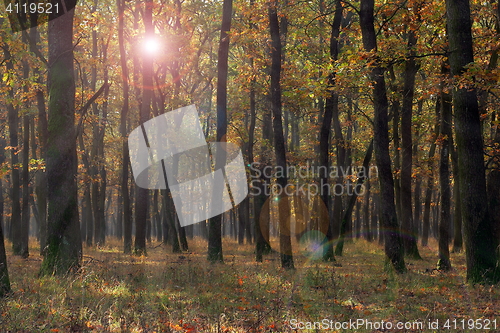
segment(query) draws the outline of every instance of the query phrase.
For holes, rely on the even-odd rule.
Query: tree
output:
[[[3,179],[0,179],[0,298],[10,292],[10,283],[8,271],[6,254],[4,241],[3,228],[4,207],[3,188]],[[0,137],[0,151],[5,150],[6,143],[4,139]],[[0,152],[0,165],[4,162],[5,158],[4,154]]]
[[[412,206],[412,157],[413,153],[412,148],[412,115],[413,101],[415,86],[415,77],[419,67],[414,58],[415,53],[414,49],[417,41],[416,32],[412,27],[408,33],[408,51],[409,58],[405,62],[403,96],[401,115],[402,156],[401,175],[400,179],[401,211],[401,227],[403,232],[406,236],[404,239],[404,245],[406,254],[415,259],[421,259],[417,245],[417,238],[414,232]]]
[[[132,227],[129,190],[128,186],[129,174],[129,170],[128,166],[129,160],[129,153],[127,135],[127,118],[129,110],[129,73],[127,63],[125,46],[124,41],[124,15],[126,2],[123,0],[117,0],[118,14],[118,38],[120,57],[120,63],[123,81],[122,85],[123,95],[123,103],[120,118],[120,132],[122,140],[122,150],[121,191],[121,195],[123,207],[122,213],[123,219],[124,253],[131,253],[132,249]]]
[[[448,91],[445,91],[444,82],[441,83],[439,98],[441,99],[441,118],[440,125],[441,147],[439,170],[439,177],[441,194],[440,217],[438,241],[439,245],[439,254],[438,269],[447,271],[451,269],[451,265],[449,251],[449,232],[451,216],[451,197],[449,157],[450,159],[450,144],[452,136],[451,128],[452,114],[452,98]],[[448,63],[442,63],[442,70],[443,74],[449,74]]]
[[[11,102],[7,102],[9,131],[9,143],[11,155],[11,181],[12,185],[11,192],[12,211],[11,216],[11,231],[13,251],[14,255],[22,255],[21,226],[21,207],[19,199],[20,195],[20,175],[18,163],[19,162],[18,151],[18,125],[19,121],[18,116],[18,108],[14,106],[13,102],[14,98],[14,92],[12,88],[9,88],[8,92],[9,98]],[[5,43],[2,46],[7,70],[13,74],[14,70],[14,65],[9,45]]]
[[[230,40],[228,32],[231,30],[232,10],[232,0],[224,0],[218,53],[217,72],[217,134],[217,142],[226,142],[227,126],[227,86],[228,66],[229,44]],[[211,218],[209,224],[208,260],[211,262],[223,262],[221,226],[222,215],[220,214]],[[225,163],[225,154],[222,152],[217,154],[215,164],[217,170],[223,167]],[[216,184],[214,191],[214,195],[222,194],[222,189]]]
[[[376,55],[377,49],[377,43],[374,25],[374,0],[362,0],[360,10],[360,23],[364,48],[366,52],[371,52],[373,59],[370,70],[370,79],[373,83],[374,117],[374,146],[377,168],[378,166],[381,201],[380,199],[380,217],[381,227],[387,232],[384,236],[385,242],[385,252],[390,261],[397,272],[401,273],[406,271],[401,238],[398,231],[399,227],[396,214],[394,191],[394,181],[391,168],[391,162],[389,152],[388,119],[388,103],[387,99],[383,67]]]
[[[281,77],[281,65],[282,57],[281,53],[282,45],[280,38],[280,26],[277,11],[277,1],[270,1],[268,10],[271,39],[271,103],[274,140],[276,160],[277,166],[282,170],[286,170],[286,160],[285,145],[283,133],[282,116],[281,89],[280,79]],[[288,181],[286,173],[282,172],[277,177],[277,183],[281,190],[278,196],[279,218],[279,232],[280,246],[281,264],[283,268],[293,269],[294,267],[290,234],[289,205],[289,201],[285,191]]]
[[[77,167],[75,120],[75,84],[73,62],[73,27],[74,9],[65,14],[49,22],[48,32],[49,46],[49,91],[49,104],[48,135],[46,155],[46,163],[48,186],[48,232],[47,247],[41,270],[41,274],[64,274],[79,267],[81,262],[82,253],[79,221],[76,177]],[[72,0],[66,0],[66,8],[74,8],[76,1]]]
[[[483,141],[476,88],[471,84],[466,83],[455,86],[453,90],[453,101],[455,113],[455,124],[457,151],[459,166],[460,188],[462,203],[462,213],[464,224],[467,271],[467,281],[472,283],[493,282],[498,282],[500,278],[498,270],[498,240],[495,236],[493,221],[489,213],[486,188]],[[451,73],[454,77],[461,77],[466,71],[466,66],[473,62],[473,45],[471,29],[472,25],[469,0],[446,0],[447,22],[449,41],[449,58]]]
[[[335,73],[331,73],[329,77],[328,83],[331,90],[330,95],[326,100],[322,126],[320,130],[319,157],[319,161],[321,168],[320,182],[321,198],[329,214],[333,216],[332,208],[330,204],[329,186],[328,179],[330,143],[332,117],[335,112],[337,123],[338,121],[338,101],[339,97],[337,93],[333,90],[335,82]],[[334,18],[332,25],[330,40],[330,56],[332,61],[336,61],[338,57],[340,43],[338,39],[340,34],[340,29],[343,13],[343,7],[341,1],[337,0]],[[333,229],[335,225],[333,219],[328,218],[328,227],[324,246],[323,261],[335,261],[333,250],[334,233]],[[341,130],[336,128],[336,132]]]
[[[149,207],[148,203],[149,197],[149,192],[147,189],[138,187],[137,192],[135,214],[136,228],[135,247],[134,251],[136,255],[146,255],[146,230]],[[140,111],[140,124],[144,124],[150,117],[151,109],[151,104],[153,96],[153,53],[147,53],[144,55],[142,68],[143,80],[143,84],[142,99]],[[154,28],[152,20],[153,2],[152,0],[147,0],[145,3],[144,18],[143,17],[145,28],[145,39],[154,37]]]

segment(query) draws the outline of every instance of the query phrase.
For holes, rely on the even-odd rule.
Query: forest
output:
[[[458,0],[42,0],[3,0],[0,17],[0,332],[442,332],[500,332],[500,130],[500,68],[500,7],[498,1]]]

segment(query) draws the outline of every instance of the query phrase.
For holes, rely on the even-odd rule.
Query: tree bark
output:
[[[440,127],[441,147],[439,171],[440,187],[441,194],[440,217],[438,240],[439,248],[439,260],[437,266],[439,270],[449,271],[451,268],[449,249],[449,234],[451,219],[451,197],[450,178],[449,155],[451,137],[452,105],[452,98],[450,94],[444,90],[444,82],[441,82],[440,92],[441,104],[441,122]],[[449,74],[448,65],[445,61],[442,65],[442,74]]]
[[[217,71],[218,75],[217,82],[217,132],[216,136],[218,142],[226,142],[227,124],[227,87],[228,65],[228,60],[230,39],[228,33],[231,29],[232,11],[232,0],[224,0],[218,54]],[[223,262],[221,223],[222,215],[220,214],[211,218],[209,224],[208,260],[211,262]],[[225,156],[217,156],[215,163],[218,170],[224,166]],[[223,191],[221,187],[220,193]]]
[[[370,227],[370,202],[371,186],[370,181],[367,181],[365,186],[366,192],[364,198],[363,217],[364,231],[363,231],[365,239],[370,242],[372,242],[373,237],[372,236],[372,231]]]
[[[127,120],[129,109],[129,73],[127,63],[127,58],[124,41],[124,22],[125,0],[117,0],[118,16],[118,39],[120,55],[120,63],[123,81],[122,83],[123,97],[123,103],[120,116],[120,131],[122,142],[121,184],[120,183],[123,206],[122,214],[123,218],[123,230],[124,252],[125,254],[131,253],[132,247],[132,227],[130,203],[130,199],[128,186],[129,172],[128,166],[129,162],[129,153],[127,136],[128,132],[127,125]]]
[[[76,178],[77,164],[74,105],[75,99],[75,84],[73,62],[73,26],[74,8],[65,14],[49,22],[48,34],[49,44],[49,109],[46,169],[48,184],[48,231],[47,248],[41,269],[41,274],[64,274],[79,267],[81,263],[82,252],[78,210],[78,202]],[[66,1],[67,7],[75,7],[70,1]]]
[[[472,283],[497,282],[500,278],[498,271],[498,257],[497,252],[498,240],[495,236],[493,221],[489,214],[486,188],[485,169],[483,158],[483,142],[476,90],[472,84],[453,89],[453,100],[455,109],[457,150],[459,163],[459,173],[465,236],[467,272],[467,281]],[[463,74],[466,66],[474,61],[471,27],[470,6],[468,0],[447,0],[446,3],[449,40],[451,74],[455,77]]]
[[[330,203],[330,185],[328,181],[330,161],[329,160],[331,129],[333,115],[335,112],[335,126],[336,129],[342,137],[338,116],[338,102],[339,96],[333,89],[335,85],[335,72],[329,73],[328,87],[331,92],[326,100],[322,126],[320,132],[319,152],[320,180],[321,198],[327,210],[328,214],[326,222],[320,221],[320,223],[327,223],[328,225],[326,236],[323,242],[323,261],[335,261],[333,248],[334,234],[335,234],[333,229],[335,225],[340,225],[334,223],[334,219],[329,219],[333,212]],[[332,25],[330,39],[330,57],[331,61],[337,61],[339,50],[339,42],[340,28],[343,12],[343,7],[341,1],[337,0],[336,3],[334,19]],[[341,200],[340,196],[334,199]],[[337,146],[343,144],[339,142]]]
[[[417,41],[416,33],[411,27],[408,36],[408,43],[407,47],[410,58],[405,61],[405,66],[403,92],[403,97],[401,113],[402,158],[402,162],[400,179],[401,189],[401,226],[402,232],[405,236],[403,240],[406,255],[414,259],[421,259],[417,245],[417,235],[414,234],[412,204],[412,150],[413,146],[412,137],[412,117],[413,99],[415,87],[415,77],[418,70],[418,66],[412,56],[415,55],[414,47]]]
[[[134,251],[136,255],[146,255],[146,229],[149,209],[148,208],[149,191],[146,189],[137,187],[137,192],[135,212],[136,230],[136,234],[134,246]],[[153,54],[145,54],[143,58],[142,75],[143,73],[143,85],[142,100],[140,112],[140,122],[141,126],[150,118],[152,97],[153,97]],[[145,5],[143,22],[144,20],[145,32],[146,38],[154,36],[154,28],[152,20],[153,0],[146,0]]]
[[[26,259],[29,255],[29,236],[30,208],[29,210],[31,192],[29,166],[30,158],[29,154],[30,128],[31,117],[28,113],[23,116],[23,135],[22,158],[22,169],[21,173],[22,185],[22,195],[21,218],[21,256]],[[23,68],[23,78],[28,81],[30,70],[29,65],[27,61],[23,60],[22,62]],[[23,88],[25,94],[29,93],[29,88],[26,84]],[[24,107],[28,108],[27,102]]]
[[[285,145],[283,133],[282,116],[281,87],[281,57],[282,46],[280,38],[280,29],[277,11],[277,1],[270,1],[268,11],[271,40],[271,103],[275,151],[277,166],[283,170],[286,170],[286,158]],[[282,267],[286,269],[294,269],[290,232],[290,222],[288,218],[290,210],[289,207],[289,200],[284,190],[288,183],[287,175],[281,172],[277,178],[277,183],[281,190],[278,196],[279,218],[279,234],[281,262]]]
[[[10,284],[5,247],[3,231],[4,206],[3,185],[3,181],[4,180],[0,179],[0,297],[2,297],[9,293],[11,289]],[[0,150],[2,151],[5,149],[6,143],[4,139],[0,137]],[[4,154],[0,154],[0,164],[3,164],[5,160]]]
[[[11,161],[10,160],[11,170],[10,176],[11,186],[11,207],[10,230],[9,236],[12,242],[13,255],[22,255],[21,234],[21,207],[19,198],[20,196],[20,179],[18,151],[19,147],[18,136],[18,109],[11,102],[7,103],[9,132],[9,141]],[[10,72],[14,72],[14,66],[12,62],[12,58],[8,44],[4,44],[3,47],[4,57],[6,61],[6,69]],[[8,95],[11,100],[14,100],[14,93],[11,87],[8,90]]]
[[[450,143],[450,147],[452,163],[454,184],[453,188],[454,206],[454,217],[453,215],[454,230],[453,251],[454,253],[461,252],[463,247],[462,222],[461,198],[460,193],[460,182],[458,162],[458,158],[456,150],[454,146],[454,142],[453,137]]]
[[[422,169],[420,166],[415,177],[414,202],[414,218],[413,216],[414,233],[417,235],[421,235],[421,221],[422,205],[421,200],[422,188]],[[413,144],[413,152],[414,160],[417,161],[419,160],[419,146],[420,128],[420,124],[417,124],[415,134],[416,139]],[[418,99],[418,111],[417,118],[422,114],[423,104],[423,99]]]
[[[385,231],[385,252],[397,272],[401,273],[406,271],[401,238],[399,231],[399,225],[397,221],[394,192],[394,181],[391,168],[391,161],[389,153],[388,114],[388,106],[384,75],[384,71],[377,58],[371,67],[370,79],[373,83],[374,113],[374,144],[376,161],[378,169],[381,194],[381,211],[380,218],[381,224]],[[361,0],[360,15],[360,22],[364,49],[368,52],[377,52],[377,47],[376,36],[374,26],[374,0]]]

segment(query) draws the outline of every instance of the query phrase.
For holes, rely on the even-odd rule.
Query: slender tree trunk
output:
[[[400,149],[401,151],[400,142],[399,129],[400,117],[400,102],[397,98],[391,103],[392,119],[393,135],[394,157],[395,180],[394,184],[395,184],[394,192],[395,190],[395,200],[397,215],[399,218],[402,215],[401,210],[401,184],[400,180],[401,176],[401,156]]]
[[[487,187],[490,213],[493,220],[494,232],[497,240],[500,240],[500,164],[500,160],[499,156],[495,156],[491,162],[492,169],[487,176]],[[500,145],[500,129],[497,123],[497,112],[493,112],[491,117],[492,121],[492,125],[490,131],[493,144]],[[496,47],[492,52],[488,67],[488,71],[490,74],[492,70],[497,68],[499,56],[499,51]],[[497,0],[496,17],[496,31],[498,37],[500,34],[500,4]],[[491,75],[491,83],[495,83],[493,75]],[[500,256],[500,248],[497,248],[498,256]],[[489,93],[487,91],[483,93],[488,97]]]
[[[121,195],[123,204],[122,208],[123,216],[123,229],[124,253],[131,253],[132,245],[132,227],[130,203],[128,184],[128,175],[129,171],[128,167],[129,159],[129,153],[127,135],[127,120],[129,108],[129,75],[127,63],[127,58],[124,41],[124,20],[125,0],[117,0],[118,16],[118,39],[120,55],[120,62],[123,80],[122,84],[123,98],[123,103],[120,116],[120,131],[122,143],[121,185]]]
[[[160,204],[160,200],[159,195],[160,197],[160,192],[159,190],[154,192],[153,214],[153,219],[155,227],[156,233],[156,239],[159,243],[163,241],[163,236],[161,220]]]
[[[452,135],[451,129],[452,113],[452,98],[450,94],[444,90],[444,82],[441,82],[440,92],[441,104],[441,122],[440,127],[441,147],[439,171],[441,198],[440,212],[439,235],[438,241],[439,245],[439,260],[437,266],[439,270],[449,271],[451,268],[449,249],[449,232],[451,221],[451,194],[450,181],[449,158],[450,143]],[[449,74],[448,65],[445,61],[442,65],[442,72],[443,76]]]
[[[355,208],[355,224],[354,222],[355,228],[355,235],[356,239],[359,239],[361,236],[361,202],[359,199],[356,201]]]
[[[488,188],[490,214],[491,214],[495,238],[499,241],[500,237],[500,172],[500,160],[497,155],[492,164],[493,169],[489,173],[487,179],[487,184]],[[494,139],[495,143],[500,144],[500,130],[496,129],[496,134]],[[461,238],[455,242],[458,249],[461,244]],[[500,252],[500,248],[497,248],[497,252]],[[458,238],[458,235],[455,236]]]
[[[250,123],[248,129],[248,142],[247,149],[248,163],[253,166],[254,161],[254,144],[255,136],[256,114],[256,79],[254,75],[250,83],[250,90],[249,94],[250,104]],[[245,236],[248,244],[252,243],[252,230],[250,220],[250,211],[251,207],[250,196],[248,196],[248,206],[247,215],[248,217]],[[250,64],[253,71],[254,69],[254,59],[250,58]],[[253,179],[254,173],[253,167],[251,167],[250,173],[251,179]],[[253,223],[256,224],[257,218],[254,213]],[[255,206],[255,199],[252,204]],[[258,228],[255,225],[254,228]],[[249,192],[251,190],[249,187]]]
[[[378,195],[377,193],[373,193],[372,197],[371,214],[371,230],[373,238],[374,242],[375,241],[380,238],[380,234],[381,232],[379,228],[378,227]]]
[[[439,133],[439,123],[440,115],[441,101],[439,98],[436,102],[436,119],[437,119],[428,155],[428,167],[427,165],[428,175],[427,182],[425,188],[424,211],[423,219],[422,224],[422,246],[428,246],[428,241],[430,229],[430,220],[431,210],[432,196],[434,189],[434,158],[436,147],[436,141],[438,137]]]
[[[268,209],[264,214],[269,214],[269,204],[265,204],[269,197],[265,193],[265,189],[269,181],[263,172],[263,166],[259,171],[260,179],[253,179],[252,184],[252,188],[258,193],[254,196],[255,234],[256,256],[256,262],[262,262],[264,254],[268,254],[270,251],[270,247],[267,241],[269,238],[269,218],[263,218],[263,209]]]
[[[19,197],[20,199],[20,179],[18,151],[19,147],[18,136],[18,109],[10,102],[7,103],[8,116],[9,134],[10,138],[9,142],[11,159],[10,163],[11,167],[10,179],[11,183],[11,208],[10,229],[10,233],[14,255],[22,255],[21,232],[21,207]],[[14,72],[14,67],[8,44],[3,45],[4,56],[6,63],[6,69],[10,72]],[[14,93],[11,87],[8,90],[8,95],[11,100],[14,100]]]
[[[453,251],[454,253],[461,252],[463,247],[462,222],[461,198],[460,193],[460,182],[457,151],[454,146],[454,141],[452,135],[450,143],[450,148],[452,163],[454,184],[453,188],[454,206],[454,217],[453,215],[454,230]]]
[[[381,211],[380,218],[381,224],[386,231],[385,240],[385,252],[397,272],[401,273],[406,271],[403,248],[396,214],[394,191],[394,181],[391,168],[391,161],[389,153],[388,114],[388,106],[384,76],[384,71],[377,58],[371,68],[370,79],[373,83],[374,113],[374,141],[376,162],[378,168],[381,193]],[[377,47],[376,36],[374,26],[374,0],[361,0],[360,15],[360,22],[364,49],[368,52],[377,51]]]
[[[47,248],[41,269],[41,274],[64,274],[79,267],[81,262],[82,253],[79,223],[77,188],[76,180],[77,164],[74,105],[75,99],[75,84],[73,62],[73,41],[72,43],[74,9],[48,23],[49,55],[49,112],[46,168],[48,183],[48,231]]]
[[[439,229],[440,211],[441,193],[436,191],[435,195],[436,199],[436,201],[435,199],[436,204],[433,209],[433,217],[431,229],[432,233],[431,233],[433,237],[437,239],[439,235]]]
[[[249,224],[249,197],[247,197],[239,204],[238,211],[238,244],[243,244],[244,242],[245,233],[246,229]]]
[[[46,170],[38,170],[35,175],[35,190],[38,214],[40,223],[39,224],[40,255],[41,253],[42,255],[46,245],[47,233],[47,187]],[[45,160],[46,156],[45,151],[47,139],[47,118],[44,92],[42,88],[43,78],[38,67],[34,67],[33,72],[36,78],[37,87],[35,95],[38,113],[37,125],[38,139],[38,146],[40,150],[40,158]],[[30,29],[30,38],[32,42],[30,45],[30,51],[34,53],[38,52],[37,45],[39,37],[39,33],[36,26]],[[36,148],[32,148],[32,154],[35,155]],[[36,147],[36,143],[33,139],[32,142],[33,146]],[[35,14],[31,19],[36,19]]]
[[[92,113],[94,120],[92,131],[93,132],[92,139],[92,147],[90,151],[90,167],[89,171],[91,183],[91,200],[93,229],[94,234],[93,239],[97,246],[104,245],[100,243],[101,222],[101,216],[99,212],[99,195],[98,164],[98,151],[99,111],[97,103],[92,103]],[[93,29],[91,33],[92,37],[92,59],[98,59],[98,45],[97,30]],[[97,63],[93,62],[91,70],[91,78],[90,87],[94,92],[96,91],[97,77]],[[91,12],[96,12],[96,3],[92,8]]]
[[[180,226],[180,224],[178,218],[176,218],[175,221],[179,236],[179,239],[182,252],[183,251],[188,251],[189,248],[188,245],[186,234],[186,227],[184,227]]]
[[[163,204],[166,210],[166,222],[168,226],[168,233],[167,238],[172,245],[172,253],[182,253],[181,249],[177,230],[175,221],[177,218],[173,201],[169,187],[163,192]]]
[[[333,89],[335,85],[335,72],[330,73],[328,83],[331,90],[330,96],[326,100],[325,111],[322,126],[320,131],[319,156],[320,169],[321,171],[320,180],[321,198],[326,208],[329,215],[333,215],[332,208],[330,204],[330,185],[328,181],[330,161],[329,160],[331,129],[333,115],[335,112],[335,127],[341,137],[342,136],[338,117],[338,102],[339,96]],[[330,57],[332,61],[337,61],[339,50],[339,43],[340,27],[343,13],[343,9],[341,1],[337,0],[334,18],[331,31],[330,40]],[[320,223],[328,223],[327,231],[323,246],[323,261],[335,261],[333,248],[334,234],[333,227],[339,223],[334,223],[334,219],[330,219],[328,215],[326,222],[321,221]],[[340,195],[339,197],[334,200],[341,200]],[[337,147],[342,144],[338,143]]]
[[[135,214],[136,228],[136,234],[134,246],[134,251],[136,255],[146,255],[146,230],[148,215],[148,205],[149,193],[147,189],[137,187],[137,193]],[[153,95],[153,54],[148,54],[143,56],[143,64],[142,68],[143,80],[143,87],[142,100],[140,112],[140,122],[141,126],[150,118],[151,108],[151,103]],[[153,2],[152,0],[146,0],[143,20],[144,22],[146,38],[151,38],[154,34],[154,28],[152,20]]]
[[[230,38],[228,34],[231,28],[232,12],[232,0],[224,0],[218,54],[217,71],[218,75],[217,82],[217,132],[216,136],[218,142],[226,142],[227,124],[227,85],[229,48]],[[209,231],[208,260],[211,262],[223,262],[221,223],[222,215],[220,214],[211,218],[209,222]],[[217,156],[215,164],[217,170],[224,166],[225,156]],[[222,193],[222,188],[219,189]]]
[[[286,158],[285,145],[283,133],[282,116],[281,87],[281,56],[282,46],[280,38],[280,28],[277,11],[277,1],[270,1],[268,10],[271,41],[271,105],[273,120],[274,144],[277,166],[286,171]],[[277,182],[282,190],[278,197],[279,217],[279,236],[280,244],[281,264],[283,268],[290,269],[294,268],[290,232],[290,222],[287,218],[289,215],[289,201],[284,190],[288,183],[287,175],[283,173],[277,177]]]
[[[415,178],[414,201],[414,215],[413,219],[414,233],[417,235],[421,235],[421,221],[422,205],[421,200],[422,188],[421,190],[422,182],[422,178],[421,167],[419,167],[416,173]],[[419,142],[418,142],[420,134],[420,124],[417,124],[415,135],[416,139],[413,145],[413,152],[414,160],[417,161],[419,160]],[[418,100],[418,112],[417,116],[420,116],[422,114],[423,104],[423,99]]]
[[[366,192],[364,199],[363,215],[364,233],[365,239],[370,242],[372,242],[373,237],[372,235],[372,231],[370,227],[370,202],[371,186],[370,181],[367,181],[365,186]]]
[[[23,135],[22,158],[22,178],[22,195],[21,218],[21,256],[26,259],[29,255],[29,232],[30,210],[29,208],[30,204],[30,194],[31,194],[29,166],[30,159],[29,152],[30,122],[31,117],[28,113],[23,116]],[[22,61],[23,69],[23,79],[28,80],[30,71],[28,62],[24,60]],[[29,93],[29,88],[26,84],[23,88],[25,94]],[[24,107],[28,108],[27,103]]]
[[[412,137],[412,113],[413,99],[415,87],[415,78],[418,68],[414,58],[410,57],[405,61],[405,65],[401,122],[402,148],[402,164],[400,181],[401,187],[401,228],[404,235],[405,233],[404,242],[405,252],[410,257],[414,259],[421,259],[417,245],[417,235],[414,234],[412,204],[412,150],[413,146]],[[410,56],[415,54],[414,48],[417,41],[416,32],[411,28],[408,35],[408,52]]]
[[[4,207],[3,185],[3,181],[4,180],[0,179],[0,297],[5,296],[11,290],[7,264],[6,251],[4,241],[3,229]],[[6,143],[4,139],[0,137],[0,150],[2,151],[5,149]],[[0,154],[0,164],[4,164],[5,160],[4,154]]]
[[[489,214],[486,188],[485,169],[483,158],[483,142],[476,90],[472,84],[453,89],[453,99],[455,110],[456,137],[459,166],[460,187],[462,202],[462,211],[464,223],[467,271],[467,280],[472,283],[481,282],[497,282],[500,278],[498,271],[498,240],[494,232],[493,220]],[[473,45],[472,41],[470,7],[468,0],[447,0],[446,3],[450,53],[449,57],[451,73],[454,77],[462,75],[467,65],[473,62]]]

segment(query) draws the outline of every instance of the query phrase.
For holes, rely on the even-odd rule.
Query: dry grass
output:
[[[280,332],[318,332],[323,330],[308,329],[291,330],[293,319],[304,322],[315,322],[326,319],[338,322],[361,319],[376,321],[434,321],[439,318],[441,325],[448,319],[497,319],[497,329],[489,332],[500,331],[500,318],[495,317],[500,311],[499,287],[465,285],[465,263],[463,254],[452,254],[453,272],[443,273],[431,270],[436,266],[436,244],[420,249],[424,260],[408,262],[409,272],[401,276],[396,275],[384,265],[384,255],[379,245],[361,240],[346,244],[344,256],[337,259],[341,267],[315,260],[304,249],[295,255],[296,271],[285,271],[279,268],[279,255],[268,255],[263,263],[254,263],[253,246],[240,246],[230,239],[224,239],[225,264],[210,265],[205,260],[206,242],[200,239],[190,241],[190,253],[171,255],[170,250],[156,243],[150,244],[147,257],[136,257],[122,254],[120,242],[111,241],[102,249],[84,248],[84,263],[79,275],[64,277],[36,277],[42,259],[37,254],[36,242],[32,242],[31,257],[25,260],[8,254],[13,293],[0,302],[0,332]],[[406,329],[391,332],[436,332],[441,330]],[[469,329],[457,329],[452,332],[486,331]],[[378,332],[383,330],[360,330]]]

